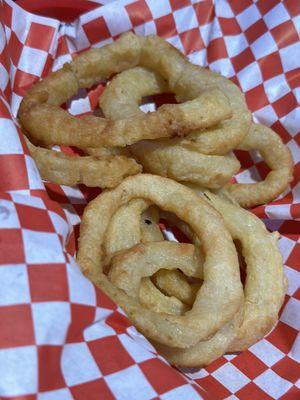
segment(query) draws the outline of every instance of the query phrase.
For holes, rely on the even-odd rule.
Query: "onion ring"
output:
[[[192,146],[188,147],[182,144],[182,140],[173,139],[167,140],[150,140],[138,142],[131,146],[130,149],[135,158],[143,165],[145,172],[149,172],[172,178],[178,181],[186,181],[196,183],[211,188],[219,188],[228,182],[231,178],[240,168],[240,164],[235,156],[229,154],[221,156],[215,155],[204,155]],[[131,117],[139,117],[144,114],[138,107],[143,97],[167,91],[166,84],[159,75],[140,67],[138,67],[122,72],[113,79],[100,98],[99,103],[106,117],[113,119],[122,119],[127,115]]]
[[[111,188],[117,185],[126,177],[141,172],[141,166],[135,162],[132,158],[128,158],[124,156],[104,156],[100,157],[90,156],[80,157],[72,156],[56,151],[35,146],[25,137],[26,142],[30,152],[37,166],[42,178],[57,184],[73,186],[77,184],[84,184],[91,187]]]
[[[129,317],[142,333],[154,340],[158,340],[165,344],[182,348],[188,347],[212,335],[224,324],[231,319],[238,309],[243,295],[239,276],[237,255],[233,243],[218,214],[194,193],[184,186],[165,178],[145,174],[127,178],[115,189],[102,193],[86,207],[81,224],[78,257],[78,262],[84,274],[116,301],[120,306],[124,308]],[[183,316],[177,316],[155,313],[140,305],[122,291],[114,287],[104,273],[103,252],[102,246],[107,228],[114,213],[123,205],[127,203],[134,198],[142,198],[154,203],[161,208],[174,213],[190,225],[190,226],[201,239],[202,247],[206,256],[203,268],[204,282],[197,295],[193,308]]]
[[[29,136],[45,146],[58,145],[67,145],[80,147],[125,146],[142,139],[153,139],[163,137],[171,137],[178,134],[184,135],[195,129],[204,129],[213,125],[230,116],[231,112],[226,95],[220,90],[216,88],[203,92],[192,100],[179,104],[171,104],[162,106],[154,113],[145,114],[138,118],[126,118],[118,121],[108,120],[94,116],[78,119],[59,107],[64,102],[75,94],[79,88],[90,86],[100,80],[109,78],[113,73],[121,71],[135,65],[139,62],[139,54],[148,43],[128,32],[115,42],[100,48],[87,51],[65,66],[59,71],[51,74],[44,80],[36,84],[25,96],[19,109],[19,118],[22,126]],[[95,65],[98,60],[100,67]],[[96,72],[91,72],[94,67]],[[91,76],[87,77],[88,72]]]
[[[290,151],[282,142],[281,138],[273,131],[269,128],[258,124],[252,124],[250,132],[241,144],[236,148],[240,150],[258,150],[271,170],[265,179],[261,182],[250,184],[245,184],[239,183],[226,185],[226,189],[235,200],[242,206],[247,208],[266,203],[274,199],[284,191],[293,178],[293,162]]]

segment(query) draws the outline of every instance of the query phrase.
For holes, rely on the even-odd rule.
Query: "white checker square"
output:
[[[269,12],[264,15],[264,21],[266,24],[269,30],[285,22],[290,19],[290,16],[285,7],[282,3],[279,3],[273,7]]]
[[[173,16],[176,24],[176,28],[179,34],[180,33],[198,27],[198,21],[193,7],[192,6],[188,6],[175,11],[174,10]]]
[[[237,75],[240,84],[243,92],[244,92],[248,91],[257,86],[261,84],[263,80],[262,77],[260,69],[256,60],[241,70]]]
[[[186,384],[186,385],[181,386],[174,389],[160,396],[160,400],[176,400],[180,399],[189,400],[199,400],[199,395],[194,388],[190,385]]]
[[[147,0],[147,4],[150,9],[152,15],[154,19],[156,19],[166,15],[172,13],[172,10],[170,6],[169,1],[163,1],[163,2],[155,0]]]
[[[294,240],[292,240],[285,236],[281,236],[277,243],[279,249],[283,258],[283,261],[285,264],[295,246],[295,244],[296,244]]]
[[[271,105],[268,105],[254,112],[254,116],[257,120],[257,122],[259,122],[264,125],[269,126],[269,127],[275,123],[278,119],[277,115]]]
[[[206,49],[202,49],[202,50],[194,52],[188,55],[188,58],[190,62],[196,64],[196,65],[207,66],[207,51]]]
[[[195,380],[197,379],[201,379],[208,376],[210,374],[203,368],[200,369],[194,372],[188,373],[186,374],[190,379]]]
[[[57,233],[61,235],[64,239],[64,241],[65,241],[69,233],[69,226],[67,222],[59,215],[56,213],[52,211],[48,211],[51,221]]]
[[[132,25],[127,12],[125,8],[120,6],[117,2],[117,4],[111,3],[109,6],[105,11],[105,18],[107,22],[108,20],[107,26],[112,36],[115,36],[121,33],[126,32],[132,28]]]
[[[12,120],[3,118],[0,118],[0,125],[1,139],[0,154],[21,154],[23,153],[23,149],[20,141],[17,129],[15,125]]]
[[[97,321],[101,321],[104,320],[114,312],[114,310],[108,309],[101,307],[96,307],[95,316],[94,320],[97,322]]]
[[[28,155],[25,155],[25,160],[29,183],[29,188],[32,190],[44,190],[45,188],[40,176],[40,174],[34,161],[32,157]]]
[[[288,285],[287,294],[290,296],[292,296],[296,291],[299,287],[299,280],[300,276],[299,272],[294,269],[287,266],[284,266],[284,272],[286,277],[288,281]]]
[[[116,399],[121,400],[142,400],[149,400],[153,398],[157,395],[152,387],[137,365],[135,365],[123,370],[104,377],[105,380]]]
[[[69,291],[69,296],[72,303],[95,306],[96,304],[96,296],[95,289],[93,285],[82,273],[75,262],[71,264],[67,264],[67,271]]]
[[[77,100],[72,101],[68,110],[70,114],[74,115],[78,115],[84,113],[86,113],[92,111],[90,102],[88,97],[84,97],[86,98],[75,99]]]
[[[229,18],[235,17],[230,6],[230,3],[226,1],[221,1],[223,2],[216,2],[215,4],[216,12],[218,16],[218,17]]]
[[[220,59],[210,63],[210,69],[228,78],[229,78],[235,75],[235,72],[233,67],[229,58],[223,58],[225,59]]]
[[[291,350],[289,354],[288,354],[291,358],[300,363],[300,333],[298,333],[298,334]]]
[[[0,65],[0,88],[3,92],[6,88],[9,80],[9,76],[7,71],[1,63]],[[1,36],[1,32],[0,34]]]
[[[256,378],[254,379],[254,383],[258,386],[270,396],[274,398],[275,399],[280,399],[283,394],[284,394],[291,388],[292,384],[279,376],[273,370],[269,369],[268,369]]]
[[[0,227],[1,229],[20,228],[20,222],[14,204],[10,201],[4,200],[0,200]]]
[[[26,39],[30,26],[30,19],[29,15],[26,19],[25,14],[24,9],[23,9],[17,5],[13,5],[15,6],[12,8],[13,12],[12,17],[12,24],[11,26],[12,30],[16,35],[21,42],[22,43],[24,43]]]
[[[15,93],[12,94],[11,105],[11,115],[16,118],[18,110],[19,110],[20,104],[23,98]]]
[[[298,145],[293,139],[288,142],[287,147],[290,149],[294,162],[295,165],[299,163],[300,161],[300,150]]]
[[[285,95],[291,90],[287,83],[283,74],[274,77],[265,81],[264,82],[264,88],[267,96],[270,103],[274,102]]]
[[[287,220],[291,220],[293,219],[290,213],[290,207],[285,204],[281,204],[277,205],[273,205],[275,206],[269,205],[268,204],[265,208],[266,215],[271,219]]]
[[[145,36],[153,34],[156,34],[157,32],[156,26],[153,20],[152,20],[138,26],[134,28],[134,32],[138,35]]]
[[[30,393],[36,393],[38,389],[38,369],[37,350],[35,346],[26,346],[22,347],[18,347],[9,349],[0,349],[0,366],[1,388],[0,395],[5,395],[5,397],[19,396]]]
[[[19,204],[26,205],[37,208],[44,209],[46,208],[44,203],[42,199],[38,197],[34,196],[23,195],[18,193],[15,193],[11,195],[11,196],[14,202],[15,203]]]
[[[240,32],[240,34],[232,36],[224,36],[226,47],[229,57],[234,57],[241,53],[246,49],[249,45],[244,34]]]
[[[61,263],[65,262],[65,259],[61,243],[60,242],[56,233],[52,233],[38,232],[25,229],[22,229],[22,233],[23,237],[25,254],[26,258],[26,262],[30,264],[51,263]]]
[[[85,328],[83,334],[85,340],[87,341],[91,341],[103,338],[106,337],[113,336],[117,335],[113,328],[109,327],[104,321],[100,321],[92,324]]]
[[[250,350],[259,359],[265,364],[269,367],[270,367],[276,363],[280,360],[285,357],[285,354],[278,349],[265,339],[262,339],[251,347]]]
[[[300,301],[292,297],[291,297],[288,302],[285,306],[281,315],[280,320],[281,321],[285,323],[289,326],[299,331],[300,329],[300,317],[299,319],[300,311]]]
[[[213,23],[207,23],[209,24],[201,25],[199,27],[202,39],[205,45],[205,47],[207,47],[209,43],[212,39],[211,38],[212,32],[214,28],[213,27]]]
[[[298,104],[300,104],[300,88],[295,88],[294,87],[293,92],[297,100]]]
[[[154,354],[143,346],[142,346],[136,341],[126,334],[122,334],[118,336],[118,337],[123,346],[130,355],[134,360],[136,363],[140,363],[144,361],[148,360],[154,357]]]
[[[261,15],[257,8],[255,4],[253,4],[247,8],[241,12],[241,13],[236,16],[238,22],[243,31],[247,30],[248,28],[260,19],[261,19]]]
[[[223,33],[220,26],[218,19],[215,18],[212,23],[212,29],[210,33],[210,36],[209,41],[211,41],[218,38],[223,37]]]
[[[0,295],[0,306],[16,304],[30,303],[30,295],[26,265],[22,264],[15,264],[13,265],[4,265],[0,267],[0,280],[1,284],[5,287],[5,290],[1,290]]]
[[[257,170],[254,165],[251,167],[237,174],[236,177],[238,183],[253,183],[260,180],[261,179]]]
[[[230,392],[235,393],[248,383],[250,382],[250,379],[246,376],[233,365],[230,363],[226,363],[211,374],[213,376],[227,388]]]
[[[80,223],[81,220],[78,214],[75,210],[72,204],[65,204],[61,205],[63,209],[67,220],[70,225],[70,226],[74,226]]]
[[[280,55],[283,68],[284,72],[286,72],[299,68],[300,50],[300,41],[284,48],[279,50]]]
[[[74,399],[69,389],[66,388],[62,389],[44,392],[42,393],[38,393],[37,398],[37,400],[74,400]]]
[[[71,317],[70,304],[67,302],[52,301],[50,302],[44,302],[32,303],[32,311],[36,342],[39,345],[60,345],[64,344],[66,338],[69,325],[71,321]]]
[[[41,75],[44,68],[48,53],[42,50],[37,49],[26,46],[24,46],[18,63],[18,68],[23,71],[34,75],[39,76]]]
[[[277,45],[269,31],[267,32],[262,35],[254,42],[250,46],[254,55],[256,59],[259,59],[267,55],[272,53],[277,50]]]
[[[280,119],[280,121],[288,132],[289,132],[291,136],[296,136],[299,132],[299,118],[300,108],[299,106],[297,107],[289,113]]]
[[[5,25],[4,28],[6,38],[6,42],[8,43],[10,39],[11,33],[11,28],[9,28],[9,27]]]
[[[63,375],[67,385],[70,386],[76,385],[90,381],[98,379],[102,376],[100,371],[91,354],[86,343],[77,343],[75,344],[66,344],[63,348],[61,359],[61,366]]]
[[[86,201],[82,193],[78,188],[74,187],[67,186],[61,185],[61,187],[67,197],[72,204],[85,204],[86,202]]]

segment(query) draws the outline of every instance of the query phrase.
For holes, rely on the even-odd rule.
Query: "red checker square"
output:
[[[25,261],[24,248],[21,230],[19,229],[0,229],[0,245],[1,249],[0,256],[0,264],[13,264],[24,263]]]
[[[101,189],[97,187],[88,187],[84,185],[80,184],[82,185],[78,185],[79,188],[86,201],[88,202],[92,201],[95,198],[101,193]]]
[[[298,299],[296,300],[300,300],[300,288],[293,294],[293,298]]]
[[[277,44],[278,48],[283,48],[288,46],[299,41],[299,33],[297,33],[294,23],[290,20],[289,20],[275,27],[271,30],[271,33]]]
[[[286,78],[291,88],[292,89],[299,88],[300,86],[300,68],[298,68],[291,71],[285,73]]]
[[[1,4],[2,11],[4,18],[4,23],[9,27],[11,27],[12,23],[12,8],[8,3],[4,2],[3,2],[2,6]]]
[[[275,329],[268,335],[267,340],[280,350],[286,354],[290,351],[293,345],[298,333],[295,329],[292,328],[280,321],[278,321],[278,322]]]
[[[189,0],[169,0],[169,2],[173,11],[175,11],[177,10],[191,5],[191,1]]]
[[[249,43],[250,44],[254,42],[255,41],[266,32],[268,31],[268,28],[263,20],[264,19],[260,19],[257,21],[252,25],[245,31],[245,35]]]
[[[264,80],[267,80],[274,77],[274,76],[279,75],[283,72],[283,69],[280,56],[278,52],[275,52],[260,59],[258,62],[262,76]]]
[[[284,127],[280,121],[276,121],[271,127],[281,138],[282,140],[285,144],[290,141],[291,138],[289,133],[288,132]]]
[[[231,361],[232,364],[236,366],[239,370],[245,374],[248,378],[253,379],[265,371],[265,370],[269,368],[258,358],[252,353],[248,351],[246,351],[241,353]]]
[[[104,375],[107,375],[121,370],[127,368],[135,363],[120,342],[117,336],[111,336],[97,340],[89,342],[87,344],[99,368]]]
[[[0,338],[0,348],[10,348],[20,346],[28,346],[34,344],[34,336],[33,323],[31,309],[30,305],[16,305],[12,306],[0,307],[0,319],[1,323]]]
[[[300,4],[298,1],[292,0],[283,0],[283,2],[289,13],[292,17],[294,17],[300,15]]]
[[[298,363],[289,357],[287,356],[274,365],[272,366],[272,370],[277,374],[283,378],[293,383],[295,383],[299,378],[299,363]]]
[[[251,0],[231,0],[230,2],[230,6],[232,10],[236,15],[240,13],[253,4],[253,1]]]
[[[228,54],[226,48],[225,42],[223,37],[222,37],[214,39],[210,42],[207,48],[207,59],[208,63],[211,63],[217,60],[224,58],[228,58]]]
[[[186,384],[186,381],[182,375],[174,369],[173,369],[167,364],[157,358],[153,358],[139,364],[142,371],[155,390],[158,394],[162,394],[175,388],[182,385]]]
[[[296,243],[294,248],[293,249],[286,262],[287,265],[291,266],[299,271],[300,271],[300,244],[298,243]],[[298,232],[299,235],[299,230]],[[299,229],[299,225],[298,228]]]
[[[43,392],[48,391],[59,389],[65,387],[65,382],[62,374],[61,367],[61,360],[62,346],[49,346],[38,346],[38,363],[39,367],[38,371],[39,379],[38,378],[39,386],[39,392]]]
[[[252,382],[250,382],[237,392],[235,394],[239,400],[259,399],[260,400],[273,400],[274,398],[269,396],[269,395]]]
[[[246,101],[247,104],[251,112],[252,111],[253,112],[262,108],[269,104],[269,102],[264,90],[264,86],[261,84],[250,90],[245,93]]]
[[[31,297],[33,302],[54,301],[69,301],[69,296],[66,268],[64,264],[45,264],[41,265],[28,265],[28,273]]]
[[[173,14],[169,14],[162,17],[158,18],[154,20],[156,27],[157,31],[157,35],[164,38],[168,38],[173,36],[177,34],[175,22],[173,16]]]
[[[41,50],[48,51],[52,42],[55,31],[53,27],[33,22],[31,22],[31,23],[28,34],[27,35],[25,43],[27,46]],[[40,39],[42,36],[43,40],[41,41]]]
[[[235,18],[224,18],[220,17],[218,18],[220,25],[221,29],[223,33],[223,35],[229,35],[227,36],[233,35],[237,35],[241,33],[242,31],[240,27],[240,26]]]
[[[244,68],[250,64],[254,61],[255,61],[255,58],[250,48],[251,47],[248,47],[242,52],[236,56],[231,58],[231,62],[233,66],[236,73],[240,71]]]
[[[293,240],[296,242],[299,238],[299,221],[287,220],[285,220],[281,226],[279,232],[281,233],[280,234],[284,235]],[[296,269],[297,267],[296,268],[293,264],[289,264],[291,267]],[[300,270],[299,266],[299,262],[295,265],[297,266],[298,264],[298,269]]]
[[[7,105],[4,103],[3,98],[0,97],[0,114],[1,118],[4,118],[11,119],[11,116],[10,111]],[[2,155],[1,156],[2,158]]]
[[[185,54],[188,54],[194,51],[200,50],[205,48],[205,45],[202,39],[200,32],[198,28],[195,28],[184,32],[179,35],[183,46]]]
[[[138,26],[152,20],[152,15],[150,10],[145,0],[139,0],[135,2],[126,6],[125,7],[127,11],[129,17],[133,26],[134,27]]]
[[[2,191],[17,190],[28,189],[29,184],[28,179],[26,166],[25,159],[24,155],[1,155],[0,160],[0,169],[1,173],[0,190]],[[16,175],[16,170],[18,172]]]
[[[13,89],[15,93],[22,97],[26,94],[27,90],[36,82],[40,79],[36,76],[18,69],[16,71],[14,82]]]
[[[71,323],[68,330],[67,339],[68,343],[76,342],[84,340],[83,335],[83,330],[88,326],[94,322],[95,314],[95,307],[88,306],[79,304],[71,304]]]
[[[43,78],[44,78],[51,72],[53,63],[53,59],[51,55],[49,54],[47,54],[47,57],[44,66],[41,76]]]
[[[101,394],[101,399],[110,400],[116,400],[103,378],[73,386],[69,388],[75,400],[87,400],[85,399],[94,400],[99,400]]]
[[[269,1],[262,0],[258,0],[256,4],[257,7],[263,16],[265,14],[278,4],[280,2],[277,0],[267,0]]]
[[[199,25],[203,25],[207,24],[213,20],[215,16],[215,11],[213,3],[211,0],[204,0],[194,5],[195,14],[196,14],[199,24]]]
[[[68,45],[67,40],[65,36],[61,36],[58,40],[57,45],[56,57],[58,58],[58,57],[69,53],[70,51]]]
[[[117,306],[104,292],[97,288],[96,289],[96,301],[97,307],[102,307],[108,309],[114,310],[118,307]]]
[[[19,61],[20,56],[23,48],[23,45],[19,40],[15,33],[12,30],[8,44],[8,49],[10,56],[11,59],[14,65],[17,66]]]
[[[49,198],[52,200],[62,204],[65,203],[70,203],[70,201],[63,190],[62,189],[59,185],[51,183],[52,182],[45,182],[45,185]]]
[[[291,92],[287,93],[287,94],[276,101],[272,103],[272,105],[276,112],[279,118],[280,118],[286,115],[290,112],[294,110],[298,105],[297,99],[296,99],[295,95]]]
[[[242,168],[246,169],[252,167],[254,163],[253,164],[253,160],[249,152],[240,150],[234,150],[234,153],[236,157],[237,157],[241,164]]]
[[[65,248],[66,252],[72,256],[74,256],[77,249],[76,248],[76,242],[74,229],[69,236],[68,239],[68,240],[65,246]],[[79,227],[77,224],[76,227]],[[77,239],[79,236],[78,234]],[[77,229],[78,231],[78,228]]]
[[[206,371],[209,373],[211,373],[215,371],[228,362],[227,361],[224,357],[220,357],[211,363],[206,367]]]
[[[269,172],[271,171],[267,164],[263,161],[259,162],[260,163],[255,164],[255,166],[258,172],[260,177],[261,177],[261,180],[264,180]]]
[[[83,28],[87,36],[89,41],[93,44],[99,42],[100,42],[111,37],[111,35],[109,31],[106,23],[103,17],[101,15],[101,17],[94,19],[91,21],[83,25]]]
[[[128,328],[132,325],[131,324],[127,317],[117,311],[114,312],[114,313],[107,317],[106,321],[107,325],[108,325],[114,329],[117,334],[120,334],[125,332],[127,328]]]
[[[297,204],[292,204],[290,209],[291,215],[293,219],[300,219],[300,205],[299,203]]]
[[[38,231],[51,232],[55,232],[52,222],[47,211],[42,209],[20,204],[16,204],[16,208],[22,228]]]
[[[214,397],[215,400],[222,400],[226,398],[231,395],[231,392],[227,389],[216,379],[211,375],[209,375],[205,377],[198,380],[197,381],[202,388],[208,393],[213,393]]]

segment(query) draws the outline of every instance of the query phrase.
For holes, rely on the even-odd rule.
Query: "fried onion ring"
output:
[[[206,203],[190,190],[181,185],[166,178],[145,174],[127,178],[116,188],[101,194],[86,207],[82,221],[80,232],[78,262],[84,274],[101,288],[125,310],[131,320],[141,332],[152,339],[168,345],[183,348],[191,346],[215,333],[222,325],[231,320],[240,306],[243,295],[239,276],[237,255],[233,243],[218,214]],[[159,207],[175,214],[189,225],[201,239],[202,247],[205,254],[205,262],[203,268],[204,282],[197,295],[192,309],[182,316],[175,316],[167,314],[156,313],[143,307],[123,291],[115,287],[104,273],[104,257],[102,245],[104,241],[105,234],[112,217],[119,208],[134,198],[142,198],[154,203]]]
[[[288,147],[284,145],[280,137],[271,129],[265,126],[257,124],[252,124],[250,132],[241,144],[236,148],[240,150],[257,150],[261,155],[271,170],[262,182],[246,184],[240,183],[226,185],[226,189],[235,200],[242,206],[247,208],[266,203],[273,200],[287,188],[288,184],[293,178],[293,161]]]
[[[23,100],[19,112],[19,117],[21,124],[29,136],[45,146],[58,145],[67,145],[81,147],[125,146],[142,139],[152,139],[177,135],[184,135],[195,129],[203,129],[212,126],[230,116],[231,112],[227,97],[221,90],[215,88],[203,92],[193,99],[180,104],[163,105],[156,112],[144,114],[138,118],[126,118],[119,120],[108,120],[94,116],[76,118],[58,106],[76,94],[79,88],[90,86],[100,80],[107,79],[115,72],[119,72],[141,62],[140,58],[143,48],[148,43],[128,32],[115,42],[97,49],[92,49],[80,55],[60,70],[51,74],[28,91]],[[95,65],[95,60],[99,61],[100,68]],[[91,69],[92,65],[95,69],[94,74]],[[87,72],[91,74],[88,78]]]
[[[143,166],[145,172],[153,173],[172,178],[178,181],[186,181],[196,183],[211,188],[219,188],[228,182],[231,178],[240,169],[240,164],[235,156],[229,154],[221,156],[215,155],[204,155],[192,146],[188,147],[182,144],[181,140],[170,140],[150,140],[138,142],[131,146],[130,150],[134,156]],[[166,84],[159,75],[140,67],[137,67],[132,69],[122,72],[113,79],[100,98],[99,103],[106,117],[113,119],[122,119],[127,115],[131,117],[140,117],[144,113],[138,108],[141,102],[143,97],[167,91]]]
[[[95,187],[110,188],[114,187],[118,184],[126,177],[141,172],[141,166],[135,162],[132,158],[128,158],[124,156],[110,156],[108,155],[100,157],[92,156],[81,157],[71,156],[64,153],[35,146],[25,137],[26,143],[33,158],[43,179],[50,181],[54,183],[72,186],[78,184],[84,184],[91,187]]]

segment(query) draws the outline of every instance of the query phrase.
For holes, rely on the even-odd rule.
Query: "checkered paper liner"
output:
[[[223,0],[209,1],[172,0],[102,1],[102,5],[70,24],[28,13],[9,0],[0,3],[0,285],[0,397],[4,399],[74,400],[93,399],[168,400],[187,399],[297,399],[300,395],[300,334],[300,292],[299,288],[300,252],[299,234],[300,230],[299,150],[300,96],[300,3],[294,0],[278,1]],[[14,118],[26,90],[35,82],[72,59],[73,55],[92,46],[99,47],[111,41],[129,29],[141,35],[157,34],[176,46],[194,62],[225,75],[241,87],[255,120],[272,127],[292,151],[296,166],[295,180],[280,199],[252,210],[264,220],[269,230],[279,230],[282,236],[279,243],[289,284],[286,300],[277,326],[267,337],[241,354],[222,357],[203,370],[187,374],[170,367],[132,326],[121,309],[82,276],[73,258],[79,229],[80,217],[87,202],[96,196],[101,190],[83,187],[71,188],[42,182]],[[266,175],[268,169],[256,153],[239,153],[243,168],[236,178],[237,182],[248,182]],[[68,105],[71,114],[91,113],[103,88],[101,84],[85,95],[81,94]]]

